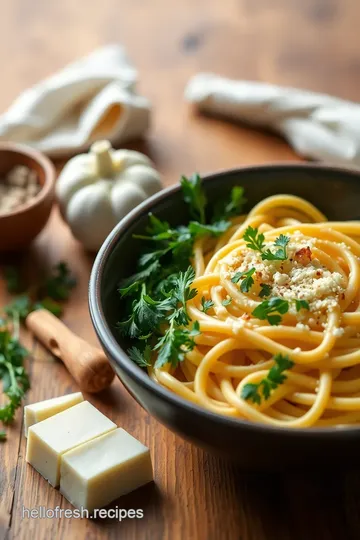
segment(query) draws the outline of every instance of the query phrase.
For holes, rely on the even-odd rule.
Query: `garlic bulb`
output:
[[[74,236],[89,250],[94,251],[98,250],[107,236],[118,222],[127,215],[130,211],[149,197],[162,189],[160,176],[147,156],[135,151],[112,149],[110,143],[104,140],[93,144],[88,154],[81,154],[70,160],[64,168],[58,179],[56,191],[62,214],[69,225]]]

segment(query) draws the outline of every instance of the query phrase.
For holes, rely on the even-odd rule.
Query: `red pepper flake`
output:
[[[251,317],[250,316],[248,313],[243,313],[245,314],[242,314],[241,318],[244,320],[250,320]]]
[[[295,253],[295,257],[297,261],[301,264],[306,265],[310,263],[312,258],[312,254],[311,250],[309,246],[302,248]]]

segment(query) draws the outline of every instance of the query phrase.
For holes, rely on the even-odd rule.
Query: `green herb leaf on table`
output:
[[[296,307],[296,311],[298,312],[302,309],[304,309],[309,310],[310,308],[309,303],[305,300],[300,300],[296,299],[295,302]]]
[[[286,355],[276,354],[273,359],[275,364],[269,371],[266,377],[262,379],[259,383],[249,383],[244,385],[241,394],[242,399],[246,400],[250,400],[254,403],[260,405],[263,398],[266,400],[270,397],[272,391],[276,389],[280,385],[284,383],[287,378],[283,372],[294,367],[294,362]]]
[[[60,303],[55,301],[51,298],[50,297],[46,297],[40,301],[34,303],[33,308],[33,310],[45,309],[47,310],[57,317],[61,317],[62,313],[63,313],[63,309]]]
[[[203,296],[201,300],[202,310],[205,313],[214,306],[214,302],[211,300],[206,300],[204,296]]]
[[[13,319],[16,318],[23,321],[32,310],[32,305],[30,297],[27,295],[23,295],[16,298],[11,302],[5,306],[4,310],[7,315]]]
[[[245,293],[249,292],[254,283],[254,279],[252,277],[255,272],[255,268],[252,268],[247,271],[242,272],[238,272],[232,277],[231,281],[236,284],[241,280],[240,289],[243,293]]]
[[[44,284],[44,288],[45,296],[49,297],[57,301],[63,301],[68,299],[70,295],[71,291],[76,285],[76,279],[72,276],[67,264],[64,262],[60,262],[53,270],[53,275],[48,278]]]
[[[271,286],[267,284],[261,283],[260,285],[261,289],[259,295],[260,298],[264,298],[270,296],[272,290]]]
[[[6,437],[6,432],[4,430],[0,430],[0,442],[2,442],[6,441],[7,435]]]
[[[266,320],[272,325],[279,325],[282,319],[281,316],[287,313],[289,309],[289,302],[281,298],[275,297],[264,301],[255,308],[252,313],[253,316],[261,320]]]

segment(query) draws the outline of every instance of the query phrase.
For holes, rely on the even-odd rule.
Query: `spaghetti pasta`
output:
[[[198,293],[185,304],[191,320],[199,323],[200,333],[195,339],[196,346],[185,353],[185,359],[176,366],[148,367],[149,375],[159,383],[180,396],[218,414],[271,425],[293,427],[330,426],[360,423],[360,243],[360,222],[331,222],[309,202],[291,195],[276,195],[263,200],[252,209],[248,215],[232,218],[231,226],[217,241],[208,237],[198,239],[194,246],[192,263],[196,276],[192,286]],[[274,356],[279,354],[291,361],[292,368],[284,370],[278,385],[274,384],[263,398],[257,402],[244,398],[244,388],[257,388],[276,364]],[[249,230],[263,238],[261,249],[251,248],[245,233]],[[274,258],[274,254],[281,243],[280,256]],[[205,311],[201,306],[205,299],[209,308]],[[259,318],[259,306],[266,314]],[[276,306],[286,306],[282,311],[276,311]],[[270,259],[264,258],[264,253],[270,253]]]

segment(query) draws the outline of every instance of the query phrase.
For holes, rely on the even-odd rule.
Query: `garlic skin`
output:
[[[56,187],[56,192],[63,217],[70,227],[73,234],[84,246],[87,250],[97,251],[116,224],[127,215],[130,211],[149,197],[162,189],[161,178],[148,157],[138,152],[124,149],[120,150],[114,150],[108,141],[98,141],[92,145],[88,154],[77,155],[68,162],[59,176]]]

